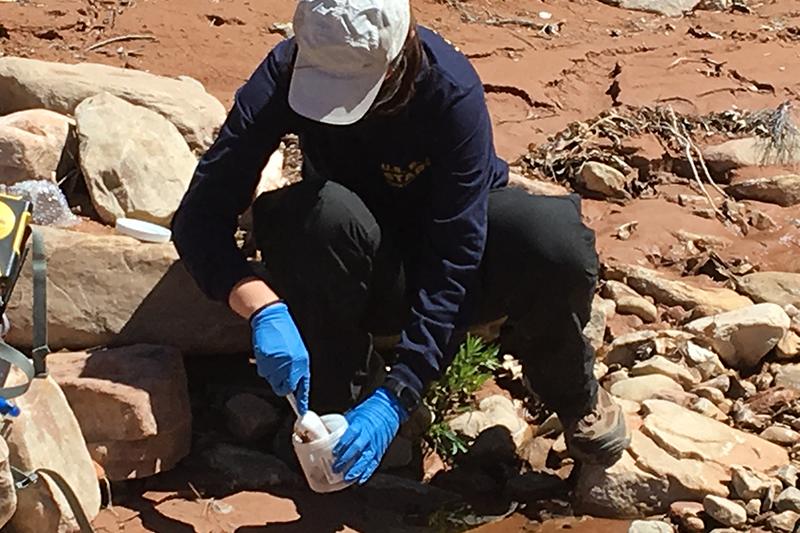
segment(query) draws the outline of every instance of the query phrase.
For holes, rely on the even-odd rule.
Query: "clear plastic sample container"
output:
[[[312,490],[318,493],[326,493],[341,490],[353,484],[343,480],[344,473],[338,474],[334,473],[332,468],[333,460],[333,449],[348,427],[346,418],[339,414],[327,414],[320,418],[330,434],[312,442],[303,442],[299,435],[294,434],[292,439],[294,449],[309,485]]]

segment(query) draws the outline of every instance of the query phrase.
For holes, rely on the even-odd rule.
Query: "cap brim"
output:
[[[350,125],[364,117],[374,102],[385,78],[386,71],[374,72],[365,71],[349,77],[339,77],[303,62],[302,54],[298,52],[288,93],[288,103],[293,110],[300,115],[315,121],[336,125]]]

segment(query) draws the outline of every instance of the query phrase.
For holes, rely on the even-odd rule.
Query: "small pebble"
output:
[[[789,464],[781,467],[777,472],[776,476],[782,483],[786,487],[794,487],[797,485],[798,475],[800,473],[795,465]]]
[[[717,388],[701,386],[693,389],[691,392],[699,396],[707,399],[711,401],[716,405],[723,403],[726,399],[723,392]]]
[[[634,520],[629,527],[628,533],[673,533],[674,529],[672,525],[661,521],[651,520]]]
[[[612,385],[618,382],[629,378],[627,369],[623,369],[625,368],[616,371],[612,371],[607,374],[603,380],[603,385],[606,390],[609,390]]]
[[[705,531],[705,526],[704,522],[700,517],[696,516],[688,516],[683,519],[683,525],[685,529],[688,533],[701,533]]]
[[[778,533],[792,533],[795,529],[796,524],[800,518],[800,514],[793,511],[786,511],[773,515],[767,520],[767,524],[772,531]]]
[[[773,486],[778,490],[782,489],[779,481],[755,471],[748,467],[739,465],[735,465],[731,467],[731,481],[730,485],[734,496],[747,501],[754,499],[760,500],[767,492],[769,488]]]
[[[753,381],[758,391],[764,391],[768,389],[772,386],[774,379],[773,375],[766,373],[762,373],[753,378]]]
[[[773,425],[761,432],[760,437],[771,442],[784,446],[792,446],[800,442],[800,433],[786,427],[775,425]]]
[[[776,485],[770,486],[765,495],[762,499],[762,507],[761,509],[762,513],[765,513],[773,510],[775,500],[779,492],[779,490]]]
[[[722,497],[711,495],[707,495],[703,501],[704,509],[709,516],[724,526],[737,527],[745,525],[747,521],[747,513],[744,507],[737,503],[728,499]]]
[[[761,499],[755,498],[750,500],[746,503],[745,507],[748,517],[753,518],[759,515],[761,511]]]
[[[795,487],[788,487],[779,494],[775,501],[775,507],[778,512],[789,511],[800,512],[800,490]]]
[[[691,410],[713,419],[724,422],[729,417],[711,401],[706,398],[698,397],[691,401],[689,407]]]
[[[699,387],[711,387],[719,390],[724,393],[727,393],[729,389],[731,384],[731,378],[727,375],[721,375],[706,381],[700,384]]]
[[[742,379],[737,376],[734,376],[730,381],[730,385],[727,396],[733,399],[744,398],[748,398],[756,394],[758,388],[752,383]]]

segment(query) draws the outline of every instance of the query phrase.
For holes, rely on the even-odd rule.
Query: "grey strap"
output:
[[[64,496],[79,526],[81,533],[94,533],[94,529],[74,491],[65,479],[58,473],[50,469],[42,468],[36,470],[30,473],[26,473],[12,466],[11,469],[15,484],[16,490],[22,490],[38,482],[41,477],[39,474],[43,474],[52,480]]]
[[[27,379],[25,383],[19,385],[7,387],[0,387],[0,396],[6,399],[10,399],[23,395],[28,389],[31,382],[35,375],[35,369],[33,364],[27,356],[4,342],[0,339],[0,359],[1,359],[16,366],[26,375]]]
[[[33,343],[32,357],[34,362],[35,375],[42,376],[47,374],[46,363],[46,357],[50,352],[47,342],[48,333],[47,327],[46,272],[46,257],[43,238],[38,232],[34,230],[32,237],[33,259],[32,263],[33,277]]]

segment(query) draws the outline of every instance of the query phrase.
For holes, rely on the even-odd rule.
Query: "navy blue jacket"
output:
[[[465,295],[475,280],[487,235],[487,206],[489,189],[506,185],[509,167],[495,153],[491,124],[480,79],[466,57],[432,31],[418,27],[425,57],[411,102],[398,116],[366,118],[350,126],[332,126],[302,118],[288,106],[287,97],[296,45],[292,38],[279,43],[236,94],[235,102],[215,142],[200,161],[191,184],[173,220],[174,242],[191,275],[210,298],[225,301],[236,282],[254,274],[233,239],[239,215],[249,206],[263,167],[286,133],[298,133],[306,164],[313,168],[314,174],[341,183],[361,197],[383,228],[398,227],[398,232],[413,235],[415,244],[406,259],[413,312],[397,346],[399,361],[391,373],[420,392],[444,370],[443,366],[453,355],[448,345],[455,325],[465,321]]]

